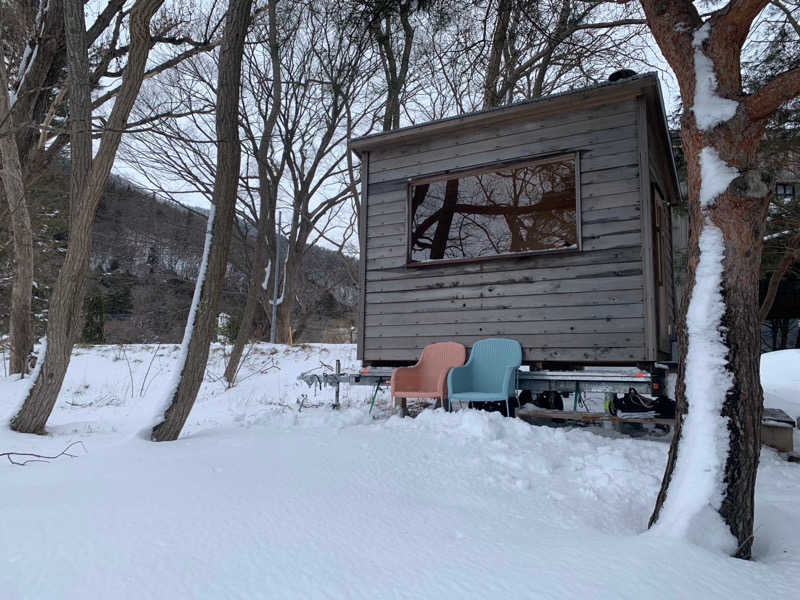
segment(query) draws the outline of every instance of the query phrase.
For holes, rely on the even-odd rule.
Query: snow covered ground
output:
[[[766,353],[761,356],[760,366],[762,386],[764,394],[764,406],[782,409],[795,420],[800,418],[800,349],[790,349]],[[795,449],[800,451],[800,439],[795,437]]]
[[[59,452],[69,441],[82,440],[87,451],[76,458],[19,467],[0,463],[0,598],[244,598],[797,598],[800,575],[800,465],[788,463],[771,450],[763,450],[757,490],[755,561],[743,562],[687,542],[645,532],[667,456],[667,440],[630,439],[598,430],[534,427],[490,413],[425,411],[415,419],[388,418],[382,407],[368,415],[369,389],[344,390],[341,411],[330,410],[331,389],[316,393],[296,381],[297,373],[342,359],[344,369],[357,366],[352,346],[319,345],[290,348],[263,344],[251,351],[236,388],[224,389],[222,348],[214,349],[200,397],[179,442],[158,444],[144,440],[139,433],[162,401],[177,347],[78,348],[46,437],[24,436],[0,427],[0,451]],[[0,378],[0,418],[5,422],[24,383]],[[764,386],[779,395],[795,390],[787,379]],[[300,395],[308,394],[298,413]]]

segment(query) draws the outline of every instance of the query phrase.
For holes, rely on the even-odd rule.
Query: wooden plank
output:
[[[368,326],[367,331],[367,340],[387,338],[400,338],[414,336],[448,338],[468,335],[488,337],[509,335],[510,331],[522,336],[546,334],[553,336],[565,334],[582,334],[643,333],[644,323],[643,318],[618,318],[599,320],[569,320],[563,321],[546,319],[542,320],[521,320],[463,323],[439,323],[384,325],[378,327]]]
[[[641,347],[645,338],[642,333],[602,333],[580,334],[520,334],[512,329],[500,335],[516,339],[523,347],[540,349],[555,348],[577,348],[581,349],[596,348],[624,348]],[[486,335],[479,334],[475,335],[426,335],[395,337],[384,337],[378,338],[366,337],[366,349],[388,349],[423,348],[427,345],[441,341],[451,341],[471,346],[475,342],[486,337]]]
[[[600,170],[591,171],[582,170],[581,182],[584,186],[588,184],[605,183],[617,181],[623,179],[637,179],[639,175],[639,169],[638,165],[624,167],[608,168]]]
[[[432,176],[461,170],[488,167],[502,161],[512,161],[533,159],[539,156],[570,152],[603,143],[614,141],[628,140],[632,150],[636,144],[636,130],[634,125],[625,125],[614,128],[575,134],[548,140],[518,138],[519,143],[507,146],[496,143],[492,146],[470,153],[471,148],[465,148],[457,154],[449,152],[441,152],[436,159],[426,163],[418,163],[407,166],[397,167],[374,175],[370,173],[371,180],[376,187],[370,189],[370,194],[374,190],[378,190],[381,184],[393,184],[385,189],[391,190],[411,177]]]
[[[640,260],[609,265],[593,264],[586,265],[543,268],[534,270],[526,269],[503,271],[493,271],[456,275],[440,275],[426,278],[422,272],[418,278],[403,278],[395,280],[367,281],[367,293],[407,290],[413,290],[466,288],[471,286],[492,284],[499,285],[575,279],[588,277],[594,279],[601,277],[642,274]]]
[[[369,260],[367,266],[368,271],[371,270],[377,270],[390,269],[405,268],[407,261],[405,255],[402,258],[398,257],[378,258]]]
[[[368,327],[377,326],[440,324],[479,323],[549,320],[556,321],[589,320],[600,320],[604,321],[621,318],[640,319],[643,315],[643,309],[639,303],[626,304],[532,307],[524,307],[514,306],[505,308],[489,309],[440,310],[422,312],[418,311],[402,313],[374,314],[368,312],[367,323]]]
[[[592,198],[611,195],[624,194],[634,194],[638,192],[640,183],[638,177],[614,179],[610,181],[599,183],[588,183],[583,185],[581,189],[581,197],[586,201]]]
[[[522,120],[510,120],[479,128],[462,128],[451,132],[444,136],[429,137],[425,140],[404,144],[394,144],[376,151],[373,162],[373,167],[376,173],[395,166],[406,166],[410,163],[403,158],[413,156],[427,156],[446,151],[456,146],[495,141],[514,134],[525,134],[531,137],[541,138],[547,136],[546,132],[555,128],[563,130],[578,130],[587,123],[595,123],[602,119],[609,121],[611,127],[626,123],[631,124],[635,123],[636,102],[632,100],[615,104],[607,104],[589,108],[555,113],[542,118]]]
[[[369,246],[370,260],[391,257],[402,257],[405,262],[406,259],[406,250],[405,245],[400,245],[394,244],[376,247],[370,244]]]
[[[606,221],[587,223],[583,224],[583,231],[584,239],[599,237],[612,234],[638,232],[641,224],[637,214],[637,218],[623,221]]]
[[[635,248],[622,248],[590,252],[579,252],[564,254],[541,254],[522,257],[498,257],[490,261],[467,262],[463,263],[428,267],[404,267],[400,269],[368,272],[368,281],[391,279],[422,278],[432,278],[473,273],[514,271],[523,269],[533,271],[540,269],[587,265],[601,265],[642,260],[640,250]]]
[[[441,160],[443,155],[447,155],[451,158],[462,157],[533,144],[537,146],[559,139],[606,130],[613,130],[635,124],[635,111],[592,118],[587,117],[567,123],[544,121],[511,124],[500,127],[453,135],[438,140],[433,149],[424,146],[396,147],[380,153],[381,157],[375,157],[371,166],[370,177],[378,181],[395,178],[398,171],[406,172],[410,169],[417,171]]]
[[[651,184],[649,173],[649,159],[647,121],[647,108],[645,100],[642,96],[638,101],[637,121],[640,158],[640,182],[639,191],[641,208],[641,237],[644,279],[644,285],[646,357],[650,360],[657,360],[657,320],[655,278],[653,259],[653,241],[652,230],[653,218]]]
[[[388,224],[401,223],[405,223],[405,203],[397,205],[399,210],[394,210],[391,212],[387,212],[380,214],[371,214],[368,220],[368,225],[370,229],[377,226]]]
[[[629,206],[640,206],[640,201],[637,185],[637,190],[624,193],[614,194],[589,198],[583,197],[583,210],[584,212]]]
[[[402,235],[405,240],[406,231],[405,224],[401,222],[399,223],[393,223],[382,225],[378,225],[369,227],[368,235],[372,238],[388,235]]]
[[[404,246],[403,237],[396,235],[387,235],[389,236],[384,236],[372,238],[368,238],[368,248],[373,249],[389,247],[396,247],[402,245]]]
[[[612,222],[617,221],[624,221],[636,219],[640,219],[640,207],[637,203],[636,205],[626,206],[595,210],[584,210],[582,214],[582,219],[585,226],[590,223]]]
[[[400,193],[405,191],[404,188],[400,188],[389,194],[378,195],[378,197],[382,196],[385,198],[390,196],[391,199],[380,202],[376,201],[370,203],[370,215],[381,215],[392,214],[400,212],[404,212],[407,203],[405,193]]]
[[[616,363],[631,364],[643,360],[643,350],[638,348],[533,348],[523,346],[523,361],[527,363],[546,361],[572,363]],[[390,362],[414,362],[419,358],[422,348],[408,348],[406,349],[370,349],[365,352],[365,359],[368,363],[381,361]]]
[[[526,421],[534,421],[537,419],[550,419],[589,422],[605,422],[651,424],[674,426],[677,421],[673,419],[646,417],[636,417],[624,418],[605,413],[594,413],[582,411],[574,411],[548,410],[537,407],[531,404],[527,404],[515,410],[515,416]]]
[[[632,166],[638,167],[638,150],[635,146],[632,148],[629,140],[624,140],[620,142],[614,142],[586,149],[581,152],[583,165],[582,166],[582,173],[588,173],[613,168]]]
[[[628,305],[642,302],[643,294],[641,287],[628,290],[614,290],[568,293],[564,294],[545,294],[529,296],[465,299],[449,299],[419,302],[411,301],[375,303],[366,302],[367,315],[407,314],[412,313],[432,313],[440,311],[463,311],[500,309],[517,310],[529,308],[550,308],[575,306],[584,307],[612,304]]]
[[[596,250],[620,247],[637,246],[641,246],[641,232],[637,231],[633,233],[629,233],[609,235],[605,235],[594,237],[590,237],[584,236],[583,245],[584,249],[589,250]]]
[[[555,306],[543,308],[534,308],[512,307],[508,308],[449,311],[420,311],[392,314],[367,314],[367,327],[403,325],[482,323],[487,324],[497,322],[551,320],[555,321],[588,320],[609,320],[617,318],[628,318],[641,320],[643,310],[640,303],[634,304],[619,304],[588,306]]]
[[[371,303],[392,302],[427,301],[447,299],[457,299],[524,296],[555,293],[560,294],[579,292],[636,289],[642,286],[642,275],[629,275],[631,276],[604,277],[564,280],[541,281],[532,283],[491,284],[469,287],[470,288],[436,289],[373,293],[367,291],[367,302]]]
[[[359,242],[360,246],[359,259],[359,286],[360,291],[359,304],[359,313],[357,347],[357,359],[363,359],[365,346],[366,314],[366,299],[367,263],[368,259],[367,248],[367,224],[369,216],[369,201],[367,192],[369,179],[369,168],[370,152],[364,152],[361,157],[360,173],[361,177],[361,204],[359,228]]]

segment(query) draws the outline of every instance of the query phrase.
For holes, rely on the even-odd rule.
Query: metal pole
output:
[[[340,381],[339,376],[341,373],[341,366],[340,361],[338,358],[335,362],[335,371],[336,377],[335,394],[335,398],[333,408],[339,408],[340,392]]]
[[[270,343],[276,343],[277,333],[278,293],[280,277],[280,256],[281,234],[281,214],[279,211],[278,216],[278,222],[276,238],[276,248],[274,264],[274,284],[273,289],[272,312],[271,322]]]

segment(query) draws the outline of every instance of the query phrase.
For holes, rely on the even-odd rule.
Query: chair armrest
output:
[[[469,364],[463,366],[452,368],[447,375],[447,386],[448,394],[469,390],[469,373],[470,369]]]
[[[507,366],[503,381],[504,385],[503,392],[506,398],[510,397],[516,393],[516,377],[518,369],[518,366]]]
[[[405,377],[415,370],[419,368],[420,364],[416,363],[417,364],[411,366],[405,367],[398,367],[393,370],[390,381],[390,386],[393,391],[397,383],[399,383],[403,381]]]
[[[440,373],[437,378],[436,390],[441,393],[443,401],[447,397],[447,393],[448,389],[447,383],[449,372],[453,369],[449,367],[443,369]]]

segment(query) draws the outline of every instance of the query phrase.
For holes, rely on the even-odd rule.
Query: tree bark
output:
[[[91,234],[97,207],[106,185],[127,120],[140,88],[151,44],[149,27],[153,14],[161,6],[162,0],[138,0],[131,9],[130,24],[130,50],[119,95],[112,109],[95,158],[91,158],[91,103],[84,9],[83,0],[69,0],[63,4],[70,78],[71,182],[69,245],[50,301],[47,346],[41,369],[18,414],[11,421],[11,428],[24,433],[42,433],[59,393],[79,329],[91,242]]]
[[[263,129],[256,154],[259,182],[259,214],[257,224],[257,233],[256,248],[250,275],[246,303],[235,342],[228,361],[224,375],[229,386],[233,386],[245,346],[253,333],[253,324],[262,291],[261,284],[268,259],[273,253],[274,244],[268,242],[274,238],[275,216],[276,200],[268,167],[272,136],[280,113],[282,98],[282,79],[277,26],[277,0],[269,0],[268,7],[269,24],[268,28],[269,46],[272,74],[272,104],[269,114],[264,118]]]
[[[503,51],[506,47],[513,0],[498,0],[496,11],[496,21],[492,39],[492,43],[485,75],[483,88],[483,108],[487,109],[500,105],[502,101],[502,96],[498,94],[498,89]]]
[[[174,391],[162,421],[153,428],[151,437],[153,441],[171,441],[177,439],[194,403],[203,379],[209,354],[209,347],[214,335],[219,302],[223,287],[237,195],[241,155],[238,120],[242,57],[245,39],[250,19],[252,0],[231,0],[229,4],[219,62],[216,111],[217,153],[216,176],[213,195],[215,211],[207,269],[204,280],[197,283],[202,286],[199,306],[193,323],[187,323],[187,327],[193,327],[184,364],[178,366],[181,370],[178,386]]]
[[[760,449],[760,427],[763,399],[759,379],[760,323],[758,312],[758,287],[764,223],[768,202],[768,185],[751,180],[754,172],[733,181],[728,189],[704,215],[697,200],[701,183],[699,156],[705,139],[686,117],[682,125],[690,188],[689,290],[685,300],[679,336],[680,354],[679,381],[676,389],[679,415],[661,488],[650,524],[656,523],[666,498],[679,453],[685,416],[691,409],[691,399],[687,398],[685,382],[688,341],[685,318],[687,307],[696,284],[696,272],[700,256],[699,241],[706,216],[722,231],[724,242],[722,296],[725,307],[722,323],[723,339],[728,349],[727,368],[733,376],[733,385],[727,392],[721,413],[726,419],[729,436],[724,476],[723,499],[718,511],[740,544],[734,555],[744,558],[750,558],[752,542],[754,506],[754,489]],[[757,145],[758,139],[744,145],[740,136],[722,136],[718,132],[716,146],[729,165],[739,167],[740,172],[748,172],[749,160],[747,149]]]
[[[282,266],[283,278],[283,288],[280,294],[282,300],[278,308],[277,316],[278,324],[277,343],[288,343],[294,340],[292,328],[294,311],[296,304],[297,281],[300,274],[302,263],[302,254],[296,247],[289,247],[289,255],[287,261]],[[301,245],[305,248],[305,236]]]
[[[31,224],[24,187],[22,170],[11,111],[11,104],[8,94],[9,84],[4,63],[0,59],[0,162],[2,169],[3,190],[8,202],[11,228],[14,242],[14,266],[9,320],[10,354],[10,374],[27,373],[29,356],[33,348],[33,337],[31,303],[34,267],[33,260],[33,238]]]
[[[664,505],[668,503],[676,464],[691,465],[693,456],[681,457],[684,424],[694,405],[708,402],[702,397],[687,398],[687,338],[686,307],[691,305],[697,281],[700,236],[706,227],[718,227],[724,247],[721,276],[723,312],[718,332],[727,351],[724,367],[731,379],[719,412],[727,427],[727,442],[718,482],[721,498],[708,497],[707,504],[717,511],[737,541],[735,557],[750,558],[753,540],[754,489],[760,449],[760,427],[763,400],[759,377],[760,327],[758,299],[758,285],[764,228],[772,182],[760,168],[759,150],[768,117],[783,103],[800,94],[800,69],[789,69],[749,95],[741,89],[741,49],[752,22],[767,2],[732,3],[703,20],[691,2],[658,3],[653,0],[641,0],[650,29],[677,77],[685,109],[681,129],[689,177],[690,242],[689,251],[689,291],[680,331],[680,368],[677,395],[679,418],[659,496],[650,523],[658,523]],[[701,155],[706,150],[728,168],[738,171],[723,190],[717,189],[719,178],[702,176]],[[696,81],[696,60],[707,60],[716,79]],[[710,111],[707,101],[698,106],[695,101],[697,85],[706,85],[701,92],[715,108]],[[719,175],[721,168],[712,166],[710,171]],[[704,184],[714,189],[702,192]]]
[[[240,323],[236,339],[233,345],[224,374],[225,379],[230,387],[234,384],[244,350],[253,333],[253,325],[262,290],[261,286],[267,262],[267,248],[266,239],[263,232],[263,227],[259,222],[255,252],[249,276],[248,289],[245,306]]]

